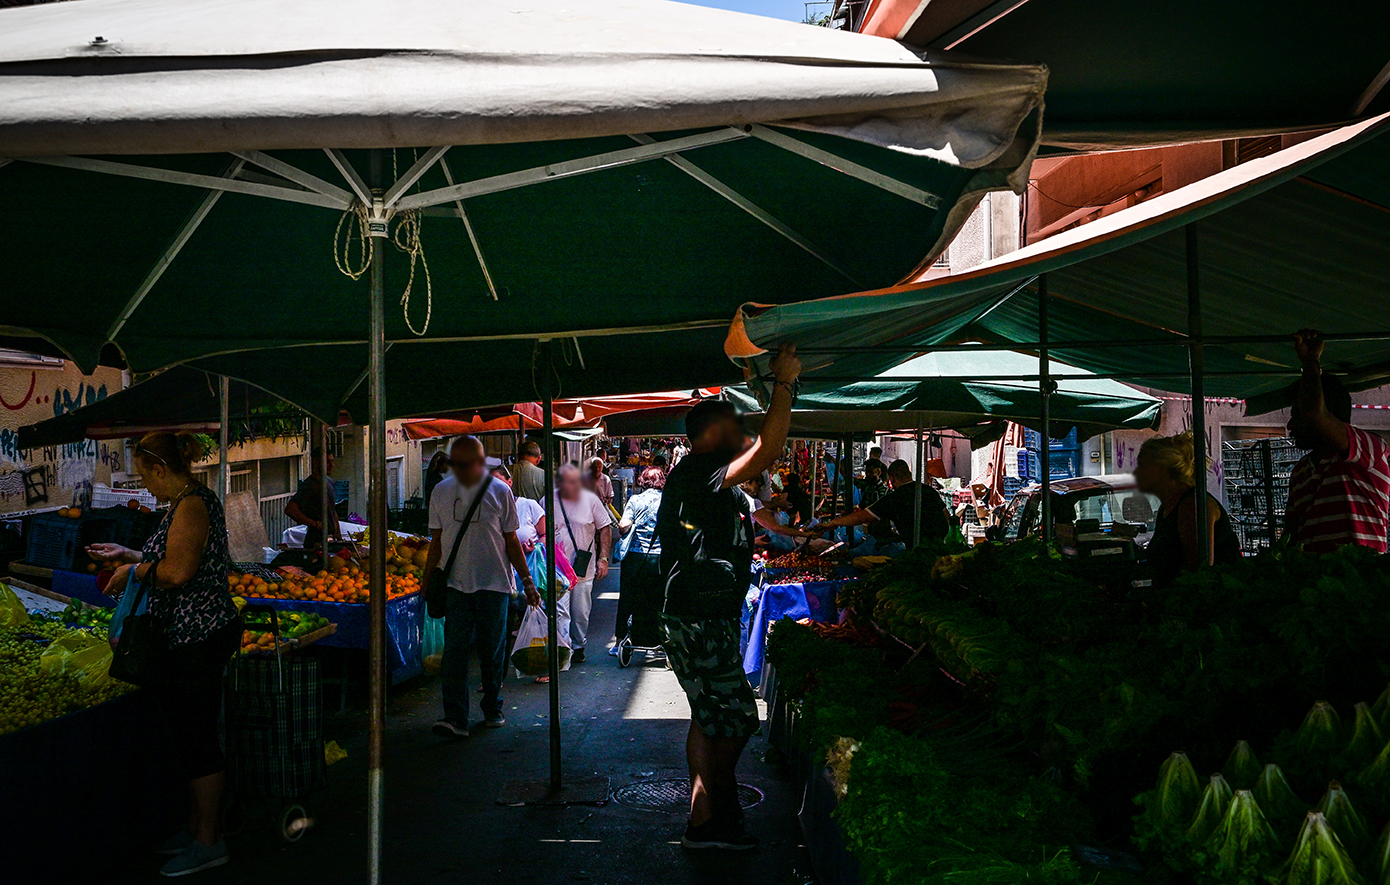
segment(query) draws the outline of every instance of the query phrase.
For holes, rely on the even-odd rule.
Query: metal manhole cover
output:
[[[684,812],[688,809],[690,784],[687,778],[672,778],[638,782],[621,787],[613,792],[613,800],[631,807],[668,812]],[[740,783],[738,787],[740,804],[744,808],[750,808],[760,803],[764,797],[762,791],[750,785]]]

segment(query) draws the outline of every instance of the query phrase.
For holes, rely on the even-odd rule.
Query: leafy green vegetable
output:
[[[1272,763],[1265,766],[1263,771],[1253,790],[1253,795],[1257,803],[1276,830],[1291,836],[1296,832],[1309,807],[1308,803],[1299,799],[1287,782],[1278,765]]]
[[[1353,806],[1349,798],[1339,782],[1333,781],[1328,784],[1328,789],[1314,810],[1323,814],[1342,844],[1353,858],[1359,858],[1365,855],[1372,846],[1370,834],[1365,820]]]
[[[1326,701],[1317,701],[1307,715],[1294,736],[1293,743],[1295,750],[1304,756],[1329,758],[1342,747],[1341,720],[1334,707]]]
[[[1357,703],[1354,708],[1355,714],[1351,738],[1338,760],[1339,768],[1349,771],[1360,770],[1371,763],[1386,744],[1386,740],[1379,725],[1371,711],[1365,703]]]
[[[845,795],[835,812],[848,847],[860,860],[864,885],[986,885],[990,883],[1078,883],[1084,881],[1079,866],[1064,848],[1089,821],[1085,811],[1064,791],[1038,778],[1022,776],[1009,766],[996,767],[984,777],[960,776],[947,769],[948,754],[937,752],[932,742],[879,727],[861,741],[851,757]]]
[[[1352,861],[1323,814],[1313,810],[1306,817],[1292,853],[1282,868],[1278,879],[1279,885],[1366,885],[1365,880],[1357,871]]]
[[[1135,820],[1136,826],[1134,842],[1140,849],[1155,848],[1162,850],[1175,849],[1180,843],[1202,797],[1202,789],[1195,771],[1184,752],[1173,752],[1161,765],[1157,784],[1154,789],[1136,798],[1135,802],[1145,809]]]
[[[1379,810],[1383,811],[1390,807],[1390,743],[1387,743],[1376,756],[1372,762],[1353,776],[1350,781],[1360,790],[1363,797],[1369,799]]]
[[[1189,846],[1203,846],[1219,826],[1225,816],[1233,795],[1230,786],[1219,772],[1211,776],[1209,783],[1203,793],[1197,809],[1184,835],[1185,840]]]
[[[1262,885],[1265,876],[1277,866],[1280,852],[1278,840],[1251,792],[1247,790],[1237,790],[1229,803],[1226,814],[1206,844],[1193,855],[1199,871],[1199,881],[1226,883],[1237,885]]]
[[[1387,685],[1377,698],[1371,708],[1371,712],[1377,723],[1383,731],[1390,729],[1390,685]]]
[[[1390,823],[1382,831],[1366,864],[1365,874],[1370,885],[1390,885]]]
[[[1262,773],[1262,766],[1247,742],[1242,740],[1237,742],[1222,769],[1223,774],[1234,790],[1252,790]]]

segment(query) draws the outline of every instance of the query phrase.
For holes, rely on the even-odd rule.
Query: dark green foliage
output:
[[[1038,778],[1024,776],[1016,767],[1005,766],[984,777],[954,775],[947,755],[937,753],[929,740],[911,738],[883,728],[873,731],[853,754],[846,796],[836,811],[847,845],[860,859],[864,885],[942,885],[1004,883],[1078,883],[1087,880],[1065,846],[1089,825],[1087,815],[1070,795]]]

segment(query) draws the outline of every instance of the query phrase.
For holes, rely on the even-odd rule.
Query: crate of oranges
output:
[[[278,568],[276,576],[270,577],[260,574],[233,572],[229,574],[229,589],[233,594],[250,598],[269,598],[352,604],[365,604],[370,596],[368,570],[347,559],[335,556],[331,558],[332,566],[312,574],[295,568]],[[417,592],[422,588],[417,574],[388,574],[386,576],[387,598],[391,599]]]

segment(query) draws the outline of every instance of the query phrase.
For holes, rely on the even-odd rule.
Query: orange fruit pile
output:
[[[342,564],[306,577],[288,574],[280,582],[268,581],[252,574],[229,573],[229,589],[233,594],[247,597],[289,599],[344,603],[366,603],[370,597],[368,571],[355,565]],[[398,575],[388,574],[386,578],[387,598],[391,599],[421,590],[420,580],[414,575]]]

